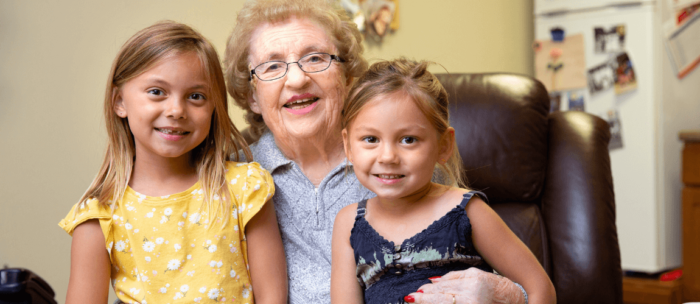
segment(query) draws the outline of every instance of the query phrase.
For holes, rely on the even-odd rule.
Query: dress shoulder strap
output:
[[[357,213],[355,219],[356,220],[358,220],[360,218],[365,216],[366,212],[366,207],[367,201],[366,199],[359,202],[357,208]]]
[[[461,209],[462,208],[466,208],[467,204],[474,195],[478,195],[478,197],[479,197],[487,203],[488,203],[488,200],[486,196],[483,192],[471,190],[463,195],[463,199],[460,204]]]

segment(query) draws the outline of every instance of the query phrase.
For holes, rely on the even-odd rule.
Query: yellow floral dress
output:
[[[125,303],[212,303],[217,302],[254,303],[248,270],[248,261],[244,230],[249,221],[274,194],[274,184],[269,173],[257,163],[243,163],[227,162],[226,178],[235,203],[230,214],[211,214],[212,223],[206,209],[200,209],[203,199],[203,192],[199,182],[184,192],[162,197],[150,197],[136,192],[129,187],[113,208],[100,206],[97,200],[90,200],[83,204],[77,204],[58,225],[71,235],[78,225],[90,219],[98,219],[105,237],[105,245],[111,260],[111,281],[117,297]],[[229,217],[227,225],[221,228],[224,215]]]

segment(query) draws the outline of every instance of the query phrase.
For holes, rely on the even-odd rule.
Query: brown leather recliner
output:
[[[570,111],[549,113],[548,93],[542,84],[530,77],[511,74],[441,74],[437,76],[449,94],[451,122],[456,131],[456,138],[470,188],[485,191],[492,207],[515,233],[533,252],[549,275],[556,289],[558,303],[568,304],[583,303],[622,303],[622,274],[615,219],[615,205],[608,146],[610,136],[608,124],[603,120],[587,113]]]

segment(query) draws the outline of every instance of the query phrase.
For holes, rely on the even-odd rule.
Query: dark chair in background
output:
[[[437,75],[450,97],[450,121],[456,132],[456,138],[470,188],[485,191],[492,207],[515,233],[533,252],[553,281],[557,294],[558,303],[568,304],[585,303],[622,303],[622,274],[615,219],[615,204],[608,148],[609,126],[604,120],[583,112],[549,112],[549,96],[543,85],[536,80],[527,76],[508,74],[443,74]]]

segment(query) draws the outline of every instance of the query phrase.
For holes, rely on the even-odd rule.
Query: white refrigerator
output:
[[[610,154],[616,204],[617,227],[623,270],[653,273],[681,266],[682,259],[681,228],[681,154],[682,144],[678,139],[678,131],[686,129],[700,129],[700,67],[681,80],[677,77],[664,45],[662,24],[672,18],[671,4],[664,0],[651,1],[563,0],[535,0],[535,37],[538,41],[551,39],[550,29],[557,27],[564,29],[565,36],[583,34],[586,70],[613,59],[617,54],[596,52],[595,27],[610,29],[624,24],[623,49],[631,60],[637,84],[636,89],[617,95],[614,88],[592,92],[588,87],[571,91],[583,97],[585,112],[600,115],[611,109],[617,109],[622,147],[610,150]],[[567,92],[562,92],[561,110],[568,110]]]

